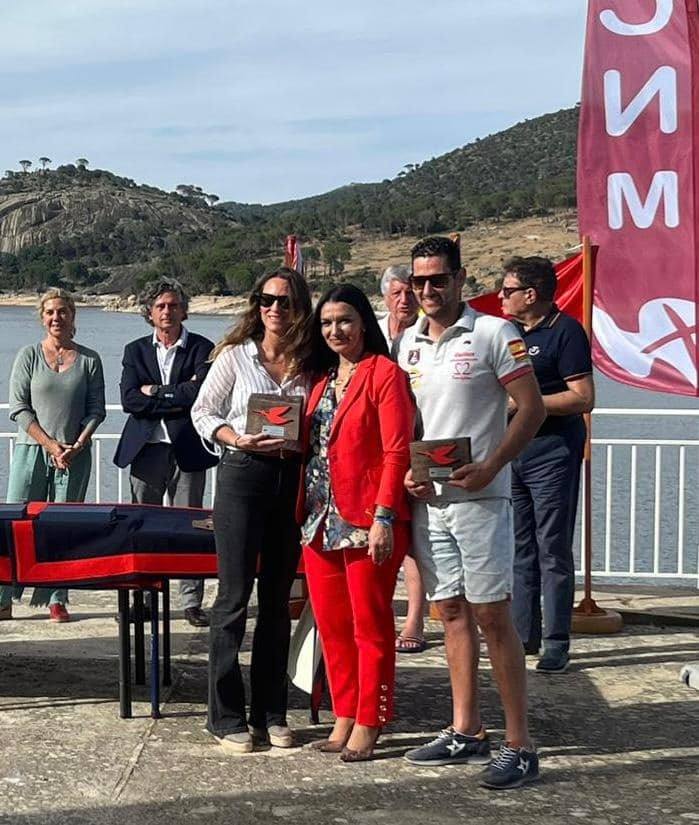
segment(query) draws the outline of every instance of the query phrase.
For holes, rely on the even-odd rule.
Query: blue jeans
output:
[[[512,465],[512,497],[514,510],[515,550],[512,613],[515,626],[526,648],[537,650],[543,640],[544,647],[568,649],[575,587],[574,564],[572,549],[579,485],[580,467],[585,441],[585,427],[581,420],[579,426],[568,427],[564,434],[541,435],[533,439]],[[543,601],[543,628],[542,623],[542,597]]]

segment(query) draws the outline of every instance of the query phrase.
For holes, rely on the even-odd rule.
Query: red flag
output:
[[[303,274],[303,261],[300,244],[298,244],[296,235],[287,235],[284,247],[284,265],[289,268],[293,269],[302,274]]]
[[[697,338],[696,334],[697,268],[697,189],[699,178],[699,7],[695,0],[589,0],[578,157],[578,199],[580,230],[598,248],[595,269],[593,326],[593,358],[602,372],[618,381],[651,390],[697,395]]]
[[[578,254],[555,265],[557,277],[557,288],[555,298],[556,303],[559,308],[582,323],[583,319],[583,275],[582,254]],[[469,299],[469,304],[478,311],[497,316],[502,316],[501,304],[498,295],[498,291],[481,294],[477,298]]]

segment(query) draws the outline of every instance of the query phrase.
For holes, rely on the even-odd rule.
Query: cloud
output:
[[[353,180],[379,179],[395,174],[404,163],[423,160],[522,119],[573,104],[578,99],[584,16],[582,5],[541,0],[437,0],[429,5],[413,0],[357,0],[352,5],[319,1],[293,5],[285,0],[200,0],[196,5],[182,0],[64,0],[27,0],[3,10],[0,102],[5,166],[13,166],[16,158],[44,154],[66,161],[83,154],[100,166],[170,189],[185,179],[235,200],[268,201],[299,197]]]

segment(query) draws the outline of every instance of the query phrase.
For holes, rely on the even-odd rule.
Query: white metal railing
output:
[[[679,418],[699,424],[699,409],[656,410],[644,409],[605,408],[593,412],[593,486],[592,497],[593,557],[592,572],[597,577],[613,580],[691,583],[699,587],[699,520],[696,516],[699,512],[699,438],[623,437],[594,437],[600,421],[643,418],[671,421]],[[646,471],[639,478],[639,457],[642,453],[650,457]],[[626,465],[619,474],[614,471],[623,460]],[[691,468],[692,480],[688,485],[688,468]],[[580,530],[580,543],[585,538]]]
[[[619,437],[595,436],[599,422],[643,417],[670,421],[682,416],[699,425],[699,410],[664,410],[604,408],[593,411],[593,473],[592,496],[593,552],[592,571],[596,578],[613,581],[699,584],[699,438]],[[89,499],[98,502],[105,500],[124,501],[124,471],[114,465],[104,449],[108,443],[117,441],[120,433],[98,432],[94,437],[93,475],[94,483]],[[16,433],[0,431],[0,450],[6,441],[9,451],[7,468],[12,456]],[[215,469],[210,473],[206,499],[213,505],[215,482]],[[583,538],[579,508],[575,558],[581,558],[580,547]],[[652,456],[645,472],[639,473],[640,457]],[[123,415],[120,405],[109,404],[106,411]],[[9,407],[5,402],[0,409]]]

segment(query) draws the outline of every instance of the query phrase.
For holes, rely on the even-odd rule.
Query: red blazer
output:
[[[328,460],[331,485],[338,510],[343,519],[358,527],[371,527],[376,506],[381,505],[392,509],[400,520],[410,520],[410,510],[404,486],[404,478],[410,463],[409,444],[414,435],[415,407],[406,373],[392,361],[383,355],[371,355],[360,362],[336,411],[328,444]],[[313,414],[329,381],[326,374],[314,383],[309,396],[304,419],[304,444],[308,447]],[[302,482],[297,507],[297,519],[303,524],[305,491]]]

